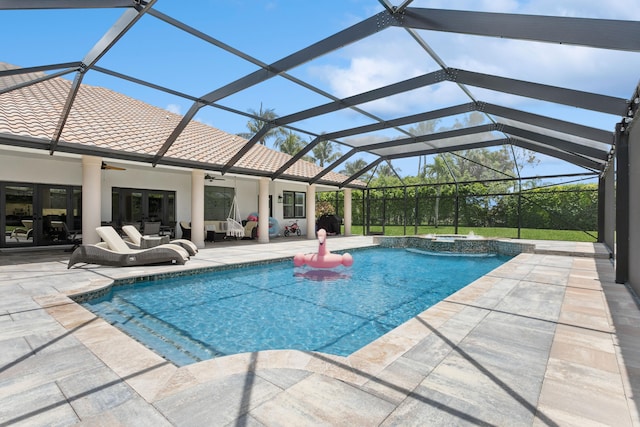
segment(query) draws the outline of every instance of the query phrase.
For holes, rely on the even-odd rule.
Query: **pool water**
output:
[[[355,260],[352,267],[321,270],[293,266],[293,260],[115,287],[106,296],[83,303],[85,307],[127,333],[178,366],[226,355],[272,349],[292,349],[316,351],[346,356],[375,340],[508,260],[502,256],[442,256],[404,249],[372,248],[350,252]]]

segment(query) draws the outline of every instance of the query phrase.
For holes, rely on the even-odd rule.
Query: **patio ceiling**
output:
[[[567,106],[613,117],[618,122],[632,114],[631,101],[621,97],[450,67],[426,40],[433,32],[556,44],[635,53],[640,51],[640,22],[602,19],[510,14],[411,7],[412,0],[407,0],[395,7],[385,0],[380,0],[382,11],[326,38],[270,63],[264,62],[156,9],[162,3],[157,1],[33,0],[14,2],[0,0],[0,9],[37,9],[122,8],[120,16],[89,51],[75,62],[44,64],[0,72],[0,78],[9,75],[33,76],[35,72],[51,72],[45,76],[26,80],[18,85],[2,89],[0,94],[30,86],[55,77],[74,77],[48,150],[54,154],[85,75],[95,72],[169,94],[190,102],[191,106],[150,160],[153,165],[166,164],[166,154],[200,110],[212,108],[251,119],[256,116],[222,103],[229,98],[275,79],[282,79],[325,102],[275,118],[254,135],[223,165],[211,166],[222,173],[230,172],[267,131],[283,126],[311,137],[303,150],[269,176],[273,179],[285,178],[290,167],[323,140],[335,142],[345,149],[341,157],[307,182],[314,183],[331,171],[337,171],[358,154],[366,153],[369,157],[368,165],[340,185],[345,186],[384,161],[478,148],[511,145],[556,158],[596,173],[604,171],[614,152],[613,128],[601,129],[550,115],[543,115],[482,100],[477,95],[493,92],[541,101],[545,104]],[[150,16],[179,31],[251,64],[254,71],[236,77],[232,81],[197,94],[188,94],[178,89],[101,65],[102,61],[119,42],[126,43],[125,35]],[[295,69],[359,41],[393,30],[400,28],[409,35],[408,43],[415,43],[428,61],[433,63],[433,70],[369,90],[342,97],[292,74]],[[448,85],[464,94],[468,102],[428,109],[399,117],[383,117],[370,111],[371,103],[411,93],[431,87]],[[413,133],[409,126],[430,120],[449,119],[476,111],[484,115],[486,123],[421,135]],[[342,111],[347,109],[363,118],[357,126],[321,132],[313,120]],[[376,135],[380,131],[394,131],[395,137]],[[628,93],[633,93],[636,87],[628,87]]]

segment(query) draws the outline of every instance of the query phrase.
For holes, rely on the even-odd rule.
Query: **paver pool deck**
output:
[[[300,252],[316,252],[316,240],[279,238],[267,244],[210,244],[185,265],[120,268],[89,266],[67,270],[68,252],[0,252],[0,425],[181,426],[286,426],[319,425],[372,426],[410,425],[589,426],[640,426],[640,311],[637,300],[626,286],[614,283],[614,267],[606,249],[600,244],[536,241],[536,252],[520,255],[348,357],[298,351],[268,351],[228,356],[178,368],[73,302],[67,295],[106,285],[117,278],[292,256]],[[331,251],[372,245],[372,236],[330,238]]]

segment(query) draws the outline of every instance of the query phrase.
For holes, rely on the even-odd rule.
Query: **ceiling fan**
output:
[[[223,181],[225,181],[225,179],[220,177],[213,176],[213,175],[208,174],[206,175],[205,175],[204,179],[209,181],[212,182],[216,180]]]
[[[124,168],[110,165],[103,161],[101,165],[101,169],[104,170],[127,170]]]

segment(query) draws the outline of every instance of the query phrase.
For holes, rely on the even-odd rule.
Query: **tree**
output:
[[[409,133],[415,136],[420,136],[435,133],[436,127],[440,120],[432,120],[420,122],[413,126],[408,129]],[[418,156],[418,176],[424,178],[426,174],[426,156]]]
[[[250,139],[262,129],[266,125],[274,120],[278,117],[274,109],[263,109],[262,103],[258,112],[250,108],[248,112],[255,117],[248,121],[246,126],[249,132],[243,133],[238,133],[238,135],[246,139]],[[266,145],[267,140],[275,137],[280,132],[279,128],[270,128],[259,140],[260,145]]]
[[[435,155],[433,164],[429,165],[425,165],[424,172],[425,170],[425,177],[428,177],[437,183],[436,190],[436,194],[434,212],[434,223],[436,228],[438,227],[439,219],[439,205],[442,187],[442,183],[451,181],[453,179],[448,165],[451,163],[450,156],[446,154],[440,154],[436,156]]]
[[[273,144],[273,148],[281,151],[282,152],[293,156],[299,152],[304,146],[304,144],[301,139],[299,135],[290,130],[283,130],[279,132]]]
[[[402,182],[399,176],[398,176],[401,169],[397,168],[393,168],[389,163],[385,162],[378,165],[375,171],[375,179],[372,180],[371,185],[373,187],[386,187],[402,185]]]
[[[357,159],[352,162],[346,162],[343,169],[338,172],[345,175],[350,177],[356,174],[362,170],[362,169],[366,168],[368,164],[365,160],[361,159]],[[357,179],[362,181],[367,182],[371,179],[371,173],[370,171],[360,175]]]
[[[361,159],[357,159],[352,162],[346,162],[344,166],[344,170],[343,168],[339,173],[351,176],[357,173],[363,169],[367,166],[367,162],[365,160]]]
[[[334,152],[334,147],[332,141],[321,141],[312,149],[313,157],[319,166],[323,167],[333,162],[339,158],[343,154],[339,151]]]
[[[379,177],[392,177],[396,176],[396,174],[393,168],[388,164],[384,163],[379,165],[375,174]],[[396,169],[397,172],[401,169]]]
[[[276,139],[273,144],[273,147],[280,150],[282,152],[294,156],[304,148],[305,144],[299,135],[290,130],[282,130],[278,135]],[[314,159],[310,156],[303,156],[302,159],[313,163]]]

